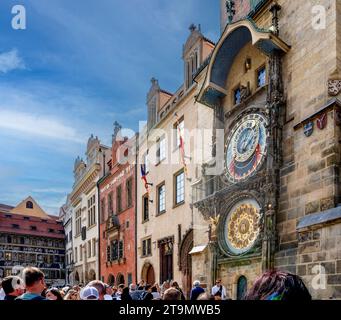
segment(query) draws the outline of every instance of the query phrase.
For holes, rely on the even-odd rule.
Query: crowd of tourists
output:
[[[174,301],[187,300],[179,285],[176,281],[170,282],[166,281],[160,286],[157,284],[151,285],[142,280],[137,284],[131,284],[127,287],[123,284],[117,286],[110,286],[98,280],[92,281],[85,286],[80,285],[72,286],[67,286],[61,289],[53,287],[48,288],[45,282],[45,276],[43,272],[37,268],[33,267],[29,267],[24,269],[22,277],[16,276],[10,276],[3,279],[0,286],[0,300],[53,300],[57,301],[66,300],[118,300],[127,302],[135,300],[146,300],[144,301],[157,300]],[[277,271],[271,271],[264,274],[258,279],[250,290],[246,294],[244,300],[311,300],[311,296],[301,278],[295,275],[289,273]],[[226,289],[218,278],[214,287],[209,291],[204,289],[201,285],[200,281],[194,281],[189,299],[192,301],[199,300],[230,300]]]

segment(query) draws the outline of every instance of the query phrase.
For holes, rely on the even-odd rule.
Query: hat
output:
[[[99,294],[98,290],[94,287],[86,286],[88,287],[84,287],[80,292],[80,296],[81,300],[98,300],[99,298]]]

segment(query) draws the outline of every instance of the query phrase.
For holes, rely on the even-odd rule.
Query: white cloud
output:
[[[35,193],[39,193],[56,194],[66,194],[68,191],[64,189],[52,188],[42,188],[38,189],[33,189],[32,192]]]
[[[17,131],[25,134],[30,135],[39,136],[44,138],[60,140],[65,140],[80,143],[84,143],[84,139],[79,137],[75,129],[64,124],[58,120],[54,118],[45,117],[28,113],[16,111],[6,110],[0,110],[0,128]]]
[[[11,51],[0,53],[0,73],[7,73],[14,70],[19,69],[25,69],[25,65],[23,60],[19,55],[17,50],[16,49],[12,49]]]

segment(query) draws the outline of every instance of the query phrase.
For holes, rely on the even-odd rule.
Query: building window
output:
[[[26,208],[29,209],[33,209],[33,203],[31,201],[27,201],[26,204]]]
[[[148,151],[144,154],[143,159],[143,163],[145,166],[145,173],[148,174],[149,172],[149,160]]]
[[[76,223],[76,236],[79,236],[81,233],[82,226],[81,223],[81,209],[80,207],[77,211],[76,209],[75,225]]]
[[[234,104],[240,104],[241,102],[241,92],[240,87],[239,87],[235,89],[234,92]]]
[[[175,205],[177,205],[183,203],[185,200],[185,176],[184,171],[181,171],[181,172],[175,175],[175,180],[174,178],[175,186]]]
[[[83,248],[81,244],[79,247],[79,249],[80,261],[84,260],[83,259]]]
[[[116,190],[116,196],[117,206],[116,210],[117,208],[117,213],[123,212],[122,211],[122,187],[120,186],[118,186]]]
[[[108,217],[111,217],[113,214],[113,193],[111,193],[113,192],[109,193],[108,198]]]
[[[24,217],[24,220],[30,220],[30,217]]]
[[[166,139],[163,135],[157,142],[157,161],[160,162],[161,162],[166,159]]]
[[[89,240],[88,243],[88,249],[87,247],[88,251],[87,254],[88,252],[87,257],[90,258],[91,258],[91,247],[92,249],[91,244],[91,240]]]
[[[75,262],[79,261],[78,260],[78,249],[76,246],[74,255],[75,259]]]
[[[107,246],[107,262],[110,262],[111,260],[111,247],[109,246]]]
[[[14,229],[18,229],[21,227],[17,224],[12,224],[12,228]]]
[[[258,87],[262,87],[266,85],[266,69],[265,67],[261,67],[261,68],[257,70],[257,85]]]
[[[151,238],[149,238],[142,241],[142,257],[152,256],[150,255],[152,255],[151,244]]]
[[[37,229],[37,227],[36,226],[32,226],[30,227],[32,231],[36,231]]]
[[[160,214],[166,211],[166,191],[165,184],[163,184],[159,186],[157,190],[158,208],[158,213]]]
[[[118,251],[119,259],[123,259],[124,255],[124,251],[123,240],[120,240],[118,244]]]
[[[181,144],[180,138],[181,136],[183,140],[184,138],[184,120],[183,118],[177,122],[174,126],[175,134],[175,140],[176,146],[174,147],[180,147],[180,142]]]
[[[133,197],[132,190],[133,188],[132,181],[133,183],[132,179],[128,179],[130,180],[127,180],[126,185],[127,204],[128,209],[129,208],[132,207],[133,203]]]
[[[94,226],[96,223],[96,211],[95,194],[88,199],[88,227]]]
[[[115,240],[111,243],[111,252],[110,261],[114,261],[118,260],[118,242],[119,241]]]
[[[96,239],[92,239],[92,254],[94,258],[96,255]]]
[[[142,198],[143,214],[143,221],[141,222],[145,222],[149,220],[149,197],[150,196],[146,195]]]
[[[101,218],[101,222],[102,224],[105,220],[105,199],[102,199],[101,202],[101,210],[100,208],[101,212],[101,216],[100,214]]]
[[[12,253],[10,252],[5,252],[5,260],[8,261],[12,261]]]

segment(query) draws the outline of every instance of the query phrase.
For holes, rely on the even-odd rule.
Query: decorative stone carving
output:
[[[337,96],[341,91],[341,80],[337,79],[329,79],[328,82],[328,94],[331,96]]]

